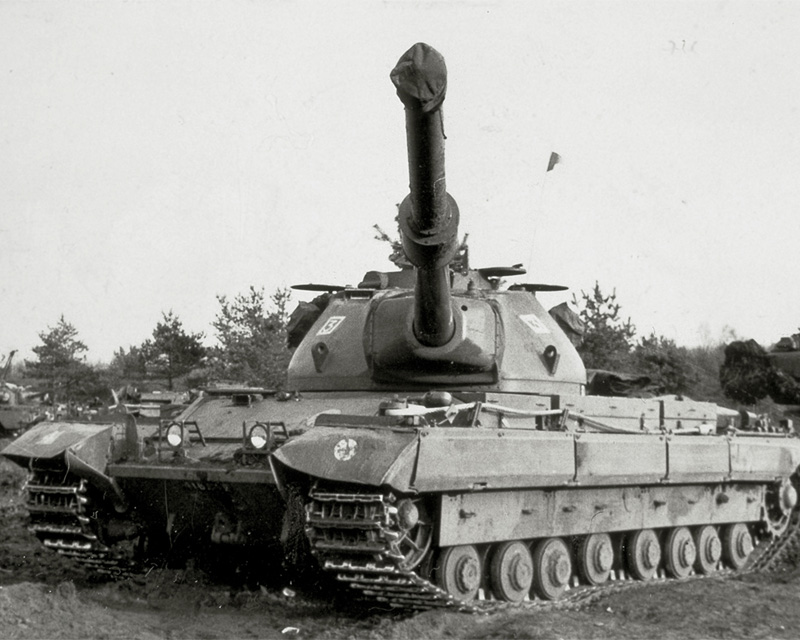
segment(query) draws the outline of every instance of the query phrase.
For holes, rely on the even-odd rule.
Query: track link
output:
[[[481,599],[470,601],[460,600],[411,569],[403,568],[403,556],[397,553],[396,541],[398,534],[392,520],[393,498],[379,494],[333,493],[312,489],[306,508],[306,532],[313,552],[319,559],[323,569],[358,592],[359,599],[380,606],[394,609],[417,610],[448,608],[459,611],[487,613],[509,608],[547,610],[552,609],[576,609],[618,592],[688,581],[724,579],[739,575],[770,572],[778,569],[794,556],[800,556],[800,509],[795,509],[783,534],[758,546],[746,566],[738,571],[723,569],[709,575],[696,574],[680,579],[660,577],[647,581],[639,581],[620,576],[600,586],[577,585],[569,589],[556,601],[533,599],[518,603]]]

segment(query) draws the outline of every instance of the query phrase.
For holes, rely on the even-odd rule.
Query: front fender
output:
[[[61,422],[41,423],[12,442],[0,453],[23,468],[30,468],[38,461],[49,463],[60,463],[70,472],[87,479],[103,489],[120,508],[124,505],[124,498],[115,481],[106,474],[106,469],[111,457],[111,447],[114,425]]]
[[[380,487],[387,485],[399,492],[410,491],[416,466],[419,436],[416,430],[400,431],[383,428],[362,428],[317,426],[307,432],[292,439],[273,453],[273,468],[278,476],[283,476],[281,467],[322,480]]]
[[[104,469],[108,460],[113,425],[105,424],[101,425],[95,424],[60,422],[50,422],[39,424],[26,432],[10,443],[1,453],[6,457],[26,468],[31,460],[42,459],[53,459],[63,456],[68,449],[86,463],[100,470]]]

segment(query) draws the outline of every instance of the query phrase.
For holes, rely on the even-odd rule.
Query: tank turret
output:
[[[402,55],[389,76],[405,109],[410,194],[400,204],[398,219],[406,265],[414,266],[397,272],[369,272],[357,287],[333,287],[329,285],[300,285],[296,288],[329,291],[323,306],[315,305],[306,318],[295,318],[294,326],[309,326],[301,343],[299,331],[292,331],[292,343],[298,345],[288,371],[288,387],[302,391],[426,389],[436,387],[543,394],[560,392],[581,393],[586,380],[585,368],[569,339],[536,298],[536,292],[562,288],[542,285],[515,285],[504,291],[498,286],[501,278],[526,273],[520,266],[471,270],[458,256],[459,208],[446,189],[443,110],[448,75],[443,57],[431,46],[419,42]]]

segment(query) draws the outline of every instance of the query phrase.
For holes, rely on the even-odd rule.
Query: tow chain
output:
[[[356,494],[326,493],[312,489],[307,507],[307,535],[323,569],[358,592],[361,599],[387,608],[413,610],[445,608],[474,613],[488,613],[508,609],[562,610],[580,608],[610,595],[635,589],[705,580],[716,580],[756,573],[767,573],[775,570],[794,553],[800,553],[800,510],[794,509],[787,528],[782,535],[756,548],[747,564],[741,570],[723,569],[708,575],[695,574],[684,578],[659,577],[646,581],[632,580],[618,574],[614,580],[598,586],[576,585],[568,589],[559,600],[528,599],[518,603],[484,599],[468,601],[460,600],[412,570],[400,568],[401,561],[390,544],[397,535],[388,528],[389,500],[381,494]]]

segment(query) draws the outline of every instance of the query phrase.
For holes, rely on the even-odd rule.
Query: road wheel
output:
[[[568,547],[560,538],[551,538],[543,540],[537,544],[533,556],[534,571],[533,578],[533,589],[535,594],[541,598],[548,600],[558,599],[566,589],[572,574],[572,561]]]
[[[445,548],[439,559],[436,574],[438,585],[457,599],[468,601],[475,599],[481,586],[482,574],[481,559],[476,549],[472,544]]]
[[[685,578],[690,574],[697,556],[697,551],[694,540],[688,528],[684,527],[679,527],[670,531],[665,543],[665,563],[667,574],[672,577],[677,578]]]
[[[754,547],[752,537],[745,523],[737,523],[736,524],[726,525],[722,531],[722,553],[723,559],[727,565],[736,570],[741,569],[745,564]]]
[[[510,602],[521,602],[529,592],[533,577],[533,562],[531,554],[527,546],[519,541],[501,543],[494,551],[490,564],[490,572],[491,586],[495,597]]]
[[[715,527],[707,525],[697,529],[694,536],[696,551],[695,570],[701,574],[708,575],[715,572],[721,557],[722,551],[722,544]]]
[[[628,541],[627,548],[627,562],[630,573],[636,579],[645,581],[651,579],[655,574],[661,558],[661,550],[657,536],[651,528],[635,532]]]
[[[588,585],[600,585],[608,580],[614,561],[614,550],[610,536],[604,533],[587,535],[581,542],[578,552],[578,564],[581,577]]]

